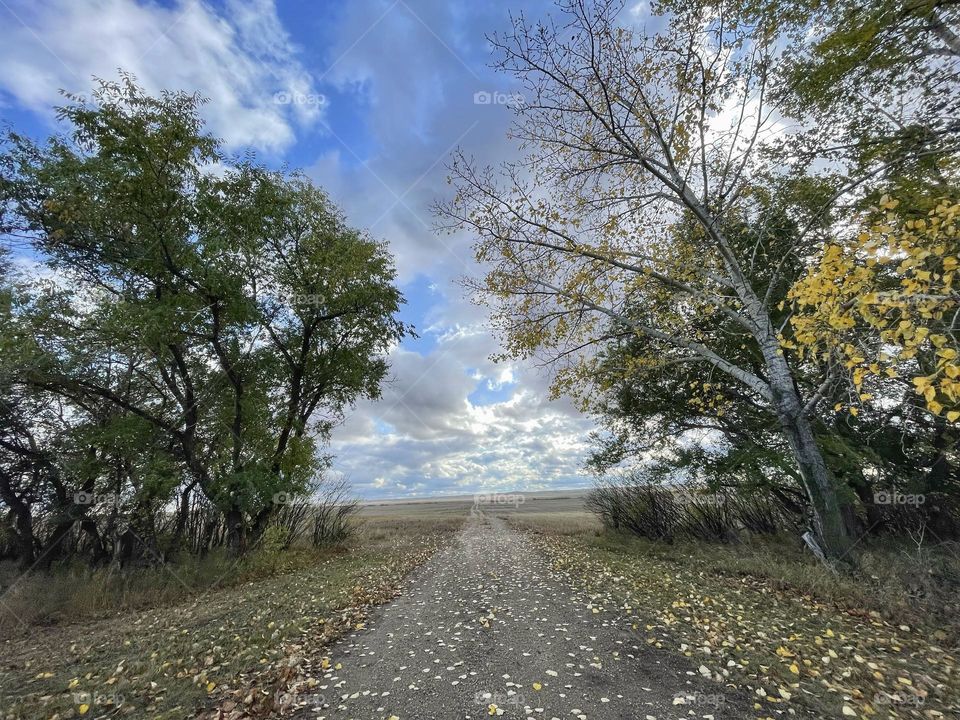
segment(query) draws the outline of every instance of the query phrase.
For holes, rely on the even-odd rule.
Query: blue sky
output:
[[[456,146],[493,165],[516,151],[506,136],[512,111],[499,101],[520,89],[488,67],[490,57],[485,35],[507,27],[509,11],[539,17],[551,9],[547,3],[531,0],[487,3],[470,0],[350,0],[346,2],[298,2],[251,0],[145,2],[141,0],[3,0],[0,4],[0,118],[21,131],[44,137],[57,129],[52,111],[62,89],[82,94],[89,91],[92,76],[115,78],[118,67],[134,73],[146,88],[198,90],[211,100],[204,111],[210,127],[233,153],[253,149],[266,164],[302,169],[329,192],[354,224],[391,243],[406,300],[403,316],[419,333],[391,352],[392,372],[379,403],[362,402],[333,436],[334,469],[348,476],[358,493],[368,498],[570,487],[590,482],[580,471],[591,424],[566,401],[547,401],[547,374],[530,364],[493,364],[488,357],[499,348],[487,325],[486,310],[471,303],[455,280],[481,272],[471,256],[470,237],[436,235],[432,230],[431,203],[449,193],[443,164]]]

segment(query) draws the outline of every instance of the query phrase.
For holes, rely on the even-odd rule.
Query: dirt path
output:
[[[509,529],[502,520],[476,512],[452,546],[436,556],[410,579],[407,593],[372,617],[368,627],[345,637],[329,649],[331,668],[298,718],[332,718],[417,720],[490,717],[595,720],[670,720],[682,718],[752,718],[744,698],[726,694],[722,687],[701,677],[685,658],[648,647],[626,621],[612,612],[590,608],[590,600],[566,583],[521,535]]]

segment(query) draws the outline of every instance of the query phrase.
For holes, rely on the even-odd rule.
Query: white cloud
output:
[[[488,309],[471,304],[453,278],[481,272],[472,257],[469,236],[439,236],[432,232],[431,203],[450,194],[444,162],[455,145],[462,145],[484,162],[495,164],[516,150],[505,138],[512,114],[508,107],[473,103],[476,90],[512,92],[509,78],[491,72],[484,32],[507,26],[507,10],[496,4],[472,3],[456,7],[442,0],[397,5],[384,16],[376,3],[357,0],[344,11],[329,58],[334,67],[324,79],[360,97],[376,151],[368,155],[344,146],[319,158],[309,171],[343,205],[352,220],[391,242],[402,281],[426,273],[444,298],[427,313],[420,331],[438,342],[426,356],[400,348],[392,354],[392,379],[378,403],[362,403],[333,437],[334,467],[348,476],[358,492],[367,497],[451,494],[564,487],[590,482],[581,472],[591,423],[565,401],[547,402],[547,375],[520,363],[494,364],[489,356],[502,350],[488,328]],[[505,394],[502,402],[474,406],[468,398],[480,386]]]
[[[61,104],[60,89],[84,95],[91,89],[92,77],[115,78],[119,68],[134,74],[150,93],[165,89],[197,90],[211,100],[204,110],[212,131],[234,149],[247,147],[280,152],[294,141],[296,127],[312,125],[324,112],[320,94],[315,91],[310,74],[298,63],[296,52],[270,0],[229,0],[222,16],[201,1],[182,0],[170,8],[127,0],[55,0],[43,3],[13,2],[0,11],[8,15],[0,27],[0,59],[5,71],[0,77],[0,88],[19,104],[52,118],[51,105]]]
[[[353,0],[343,7],[331,47],[326,52],[328,70],[321,77],[364,107],[365,147],[353,147],[349,137],[336,138],[336,161],[328,152],[309,167],[308,173],[327,188],[355,222],[390,240],[403,281],[419,273],[429,273],[443,284],[452,276],[474,272],[469,238],[443,236],[433,232],[432,203],[450,193],[444,165],[454,147],[463,145],[487,161],[495,162],[513,149],[504,141],[512,115],[506,106],[474,104],[474,93],[480,90],[511,92],[510,79],[487,68],[490,58],[484,32],[505,27],[509,19],[507,8],[496,3],[451,3],[446,0],[425,0],[387,4],[373,0]],[[518,0],[515,10],[532,3],[528,0]]]
[[[581,485],[589,481],[580,471],[586,451],[586,436],[593,425],[566,401],[547,401],[546,377],[530,368],[492,364],[487,356],[498,349],[494,340],[481,325],[444,334],[434,352],[424,356],[399,348],[392,354],[393,380],[385,386],[384,398],[375,403],[362,403],[333,434],[334,469],[347,475],[358,492],[367,497],[457,494],[496,490],[530,490]],[[467,398],[479,383],[502,384],[506,379],[517,384],[509,398],[492,404],[474,405]]]

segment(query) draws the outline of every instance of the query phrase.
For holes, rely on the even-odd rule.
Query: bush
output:
[[[325,547],[342,544],[355,534],[356,526],[352,521],[353,516],[359,511],[359,502],[349,495],[349,487],[345,479],[331,482],[325,488],[320,500],[313,508],[314,523],[312,540],[314,547]]]
[[[730,510],[738,525],[750,533],[758,535],[774,535],[780,532],[789,531],[794,531],[796,527],[795,523],[779,502],[774,499],[756,492],[750,493],[736,492],[728,495]]]
[[[760,535],[774,535],[781,531],[794,530],[796,526],[778,501],[762,495],[729,489],[715,493],[700,485],[666,487],[632,473],[622,478],[602,480],[587,496],[586,507],[598,517],[605,528],[617,532],[626,532],[645,538],[670,542],[677,538],[715,542],[738,542],[742,531]]]
[[[585,502],[588,509],[598,515],[604,526],[615,531],[625,531],[654,540],[672,541],[679,527],[680,512],[676,496],[670,491],[651,483],[639,481],[632,476],[620,481],[607,481],[589,493]]]
[[[679,492],[678,514],[681,534],[691,539],[712,542],[730,542],[738,539],[737,524],[736,517],[730,506],[730,499],[727,493],[716,494],[693,490]]]
[[[910,536],[924,532],[943,541],[960,538],[960,510],[957,499],[953,496],[943,493],[911,494],[907,491],[900,493],[892,491],[887,493],[876,493],[875,497],[884,494],[888,496],[889,501],[885,503],[874,503],[873,510],[879,523],[878,527],[885,533],[900,536]]]

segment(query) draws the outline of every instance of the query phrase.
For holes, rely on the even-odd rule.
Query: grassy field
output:
[[[565,512],[585,516],[583,502],[589,490],[583,489],[527,492],[522,493],[504,492],[500,493],[494,492],[450,497],[428,498],[416,500],[387,500],[367,503],[361,506],[362,516],[382,518],[395,517],[420,517],[428,513],[431,517],[460,516],[469,512],[475,506],[486,511],[506,516],[530,514],[542,515]]]
[[[425,511],[398,516],[365,513],[358,536],[345,548],[323,552],[262,553],[240,564],[216,558],[186,566],[162,567],[125,575],[76,570],[49,577],[33,576],[20,581],[3,599],[0,681],[0,718],[37,719],[84,717],[185,718],[218,706],[230,709],[226,716],[265,715],[300,697],[309,702],[310,694],[287,692],[298,683],[302,667],[318,661],[324,643],[363,622],[369,607],[392,598],[404,576],[438,549],[460,525],[467,513]]]
[[[793,538],[734,545],[694,543],[665,544],[609,533],[588,513],[567,509],[539,514],[509,511],[501,514],[516,528],[526,532],[572,582],[589,587],[596,607],[629,615],[642,641],[686,655],[704,673],[719,682],[747,689],[754,698],[757,717],[764,718],[800,711],[819,717],[901,718],[960,718],[960,677],[957,673],[957,644],[960,633],[956,588],[960,564],[954,548],[945,547],[933,554],[908,547],[864,548],[861,571],[855,578],[834,574],[813,561]],[[930,573],[941,573],[940,582],[931,582]]]

